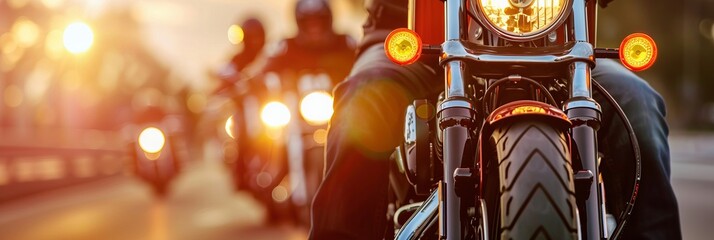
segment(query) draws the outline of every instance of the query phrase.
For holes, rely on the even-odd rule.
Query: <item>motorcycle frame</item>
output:
[[[580,213],[580,221],[584,221],[583,239],[604,239],[606,235],[603,225],[602,193],[599,188],[600,184],[597,153],[597,133],[600,123],[600,105],[592,98],[591,77],[591,68],[595,66],[594,49],[590,41],[591,28],[589,28],[586,0],[573,0],[571,16],[572,17],[574,44],[561,54],[556,53],[544,54],[518,54],[508,55],[494,54],[467,48],[463,41],[467,33],[467,8],[465,0],[445,0],[445,40],[441,46],[440,64],[445,68],[445,99],[438,107],[437,122],[442,134],[444,153],[443,159],[444,179],[439,182],[436,192],[438,203],[439,234],[441,239],[460,239],[463,234],[462,218],[466,211],[461,207],[462,200],[457,195],[457,189],[455,185],[455,171],[462,166],[474,165],[463,161],[465,143],[472,135],[473,130],[477,128],[476,109],[467,91],[466,72],[466,63],[494,65],[508,65],[517,64],[526,66],[551,65],[562,65],[569,70],[569,98],[562,107],[572,123],[571,129],[571,138],[577,149],[578,156],[582,164],[582,170],[591,172],[593,177],[584,206],[577,207],[586,211]],[[483,169],[478,169],[482,177]]]

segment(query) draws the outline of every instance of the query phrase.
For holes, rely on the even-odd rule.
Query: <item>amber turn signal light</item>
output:
[[[392,31],[385,40],[384,46],[385,52],[388,58],[395,63],[402,65],[407,65],[413,63],[419,59],[422,51],[422,39],[413,31],[406,28],[400,28]]]
[[[622,42],[619,49],[619,57],[624,66],[633,71],[642,71],[647,69],[653,65],[657,57],[657,47],[653,39],[648,35],[641,33],[635,33],[626,37]]]

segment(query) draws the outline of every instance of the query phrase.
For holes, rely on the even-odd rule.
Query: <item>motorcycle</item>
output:
[[[409,28],[395,29],[384,42],[385,53],[393,62],[403,65],[415,63],[422,55],[436,56],[444,71],[445,90],[438,98],[415,100],[406,110],[404,143],[395,150],[390,176],[391,196],[390,213],[394,231],[388,231],[387,238],[404,239],[530,239],[538,237],[561,239],[617,239],[626,223],[635,203],[640,176],[640,154],[634,133],[625,115],[614,100],[590,75],[596,58],[619,58],[629,70],[640,71],[652,65],[656,58],[656,45],[648,35],[638,33],[628,36],[618,49],[595,48],[596,0],[409,0]],[[592,99],[593,87],[604,95],[617,111],[617,115],[626,125],[635,163],[630,195],[624,206],[612,209],[606,200],[596,139],[600,118],[600,105]],[[607,213],[609,208],[620,212]]]
[[[156,197],[161,198],[165,197],[168,193],[171,184],[181,171],[182,165],[182,153],[179,147],[177,130],[181,127],[176,125],[178,120],[170,117],[161,117],[161,121],[143,121],[132,125],[128,128],[130,137],[129,145],[131,156],[133,173],[142,180],[151,186],[152,191]],[[150,109],[146,111],[151,111],[154,109]]]
[[[239,129],[243,133],[232,133],[245,139],[237,139],[242,149],[237,150],[243,160],[243,177],[236,176],[256,198],[267,205],[270,220],[289,219],[305,225],[309,224],[309,209],[311,201],[322,179],[324,159],[323,155],[327,124],[332,114],[332,97],[330,92],[334,84],[328,75],[317,71],[304,71],[298,77],[272,72],[265,73],[259,80],[265,85],[258,87],[265,91],[248,91],[252,94],[243,96],[240,108],[241,116],[231,118],[233,129]]]

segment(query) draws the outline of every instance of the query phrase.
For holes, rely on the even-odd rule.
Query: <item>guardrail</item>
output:
[[[113,132],[90,130],[64,130],[48,129],[40,131],[36,129],[32,131],[13,129],[0,129],[0,201],[11,199],[35,193],[118,175],[123,173],[129,156],[127,150],[120,134]]]

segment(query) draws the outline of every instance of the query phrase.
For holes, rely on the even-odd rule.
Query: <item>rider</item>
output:
[[[264,28],[262,24],[258,19],[254,18],[250,18],[244,22],[240,25],[244,34],[243,41],[244,47],[242,52],[234,56],[231,60],[231,62],[238,71],[241,71],[254,61],[262,50],[265,44],[265,32]]]
[[[415,99],[428,98],[443,91],[443,83],[435,80],[443,77],[443,70],[437,66],[429,66],[421,62],[404,67],[397,66],[386,58],[382,43],[391,29],[407,26],[407,0],[374,0],[367,8],[369,16],[364,28],[365,36],[358,50],[358,59],[350,76],[335,89],[335,111],[331,123],[326,150],[326,171],[324,180],[313,202],[313,215],[310,239],[380,239],[385,235],[386,223],[389,158],[395,147],[402,142],[403,111]],[[677,239],[681,238],[677,203],[669,180],[670,170],[669,148],[667,139],[668,127],[665,121],[665,107],[662,97],[643,80],[614,61],[607,59],[597,59],[597,66],[592,73],[593,77],[611,93],[627,115],[637,136],[642,156],[642,176],[637,203],[623,235],[623,239]],[[613,107],[608,104],[602,95],[595,94],[594,98],[602,105],[602,127],[599,132],[599,146],[606,156],[603,174],[609,179],[606,189],[608,193],[627,192],[619,188],[631,176],[619,176],[614,173],[632,172],[631,154],[616,149],[630,149],[627,132],[616,116]],[[615,202],[626,202],[620,198]]]
[[[265,30],[261,21],[255,18],[249,18],[240,24],[239,29],[235,34],[242,34],[241,41],[236,44],[242,44],[242,50],[233,56],[228,64],[219,72],[219,77],[221,81],[215,93],[228,96],[232,98],[236,106],[233,121],[237,131],[235,131],[238,147],[241,151],[234,163],[231,167],[235,173],[236,189],[247,189],[249,180],[247,172],[248,162],[248,158],[251,154],[250,142],[248,140],[245,121],[241,121],[245,116],[245,112],[242,104],[245,98],[245,94],[252,90],[260,89],[260,85],[250,81],[251,71],[259,67],[257,63],[265,45],[266,37]]]
[[[265,66],[261,69],[260,73],[263,78],[256,78],[264,86],[261,90],[266,92],[251,92],[258,95],[265,100],[269,100],[277,94],[292,111],[297,109],[297,101],[290,101],[300,99],[303,95],[315,90],[329,90],[348,75],[354,61],[355,51],[354,41],[348,36],[335,33],[332,27],[333,16],[328,2],[324,0],[301,0],[296,3],[295,10],[295,20],[297,24],[297,36],[280,42],[274,54],[268,58]],[[300,178],[299,162],[291,150],[295,149],[302,144],[297,144],[292,140],[295,135],[290,135],[308,128],[302,124],[291,124],[286,132],[292,148],[286,148],[280,161],[273,161],[275,168],[280,170],[271,179],[276,180],[283,179],[287,174],[298,173],[289,177]],[[292,187],[297,192],[305,192],[309,195],[316,190],[323,171],[323,158],[321,153],[318,158],[308,158],[306,153],[303,160],[303,178],[299,181],[292,181],[290,185],[303,187]],[[311,196],[301,196],[301,194],[291,194],[294,203],[300,206],[299,220],[308,220]],[[313,176],[314,184],[310,185],[307,180],[309,172],[318,174]],[[269,210],[269,215],[272,219],[276,214]],[[279,181],[273,181],[270,185],[277,185]],[[294,119],[299,119],[296,113]],[[293,98],[296,94],[300,98]]]
[[[354,40],[348,36],[335,33],[332,27],[332,14],[329,4],[324,0],[299,0],[295,8],[295,15],[298,31],[297,36],[281,41],[274,55],[268,59],[267,65],[263,68],[262,73],[273,72],[279,72],[283,75],[296,76],[310,70],[314,75],[317,71],[326,73],[334,84],[344,79],[350,71],[354,58]]]
[[[242,50],[233,56],[225,68],[220,71],[221,79],[223,80],[217,91],[220,91],[233,86],[237,82],[242,79],[242,77],[247,69],[255,68],[254,65],[265,45],[266,39],[266,35],[265,30],[261,21],[255,18],[249,18],[240,24],[239,28],[240,33],[234,33],[237,34],[242,34],[241,40],[238,44],[242,43]]]

